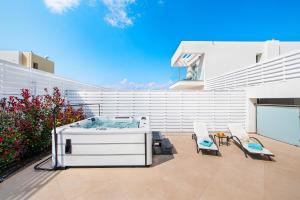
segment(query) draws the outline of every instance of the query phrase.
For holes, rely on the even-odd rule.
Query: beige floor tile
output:
[[[195,144],[190,135],[175,136],[167,135],[176,148],[177,153],[172,156],[155,156],[153,166],[146,168],[71,168],[66,170],[54,172],[35,172],[32,165],[11,177],[0,184],[0,199],[48,199],[65,200],[114,199],[118,200],[135,199],[141,200],[154,199],[158,200],[163,199],[194,199],[201,200],[228,199],[232,200],[237,199],[249,199],[253,200],[272,199],[300,199],[300,148],[259,136],[262,141],[276,156],[274,161],[270,161],[245,157],[242,151],[234,144],[220,146],[222,156],[205,155],[201,153],[197,154]]]

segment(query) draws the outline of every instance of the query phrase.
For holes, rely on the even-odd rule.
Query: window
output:
[[[257,53],[256,56],[256,63],[259,63],[261,61],[262,53]]]
[[[38,69],[38,63],[33,63],[33,67],[34,69]]]

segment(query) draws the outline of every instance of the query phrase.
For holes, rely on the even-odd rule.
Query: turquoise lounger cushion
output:
[[[205,139],[203,140],[198,144],[208,147],[209,147],[214,143],[212,141]]]
[[[249,148],[261,151],[262,149],[263,151],[263,149],[262,145],[261,145],[257,143],[249,143],[248,146]]]

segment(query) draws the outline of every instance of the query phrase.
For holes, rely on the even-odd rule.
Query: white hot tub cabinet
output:
[[[85,120],[57,128],[57,167],[88,166],[148,166],[152,164],[152,134],[150,128],[148,117],[141,117],[137,118],[134,118],[140,121],[139,128],[113,128],[104,130],[95,128],[86,128],[74,127],[74,124],[83,123]],[[53,167],[55,164],[55,155],[54,134],[52,134],[52,159]]]

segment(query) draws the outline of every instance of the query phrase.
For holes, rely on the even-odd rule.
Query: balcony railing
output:
[[[199,72],[195,71],[193,71],[190,75],[188,79],[187,77],[187,73],[188,73],[186,69],[187,68],[178,68],[178,81],[203,81],[203,79],[200,73],[199,75]]]

